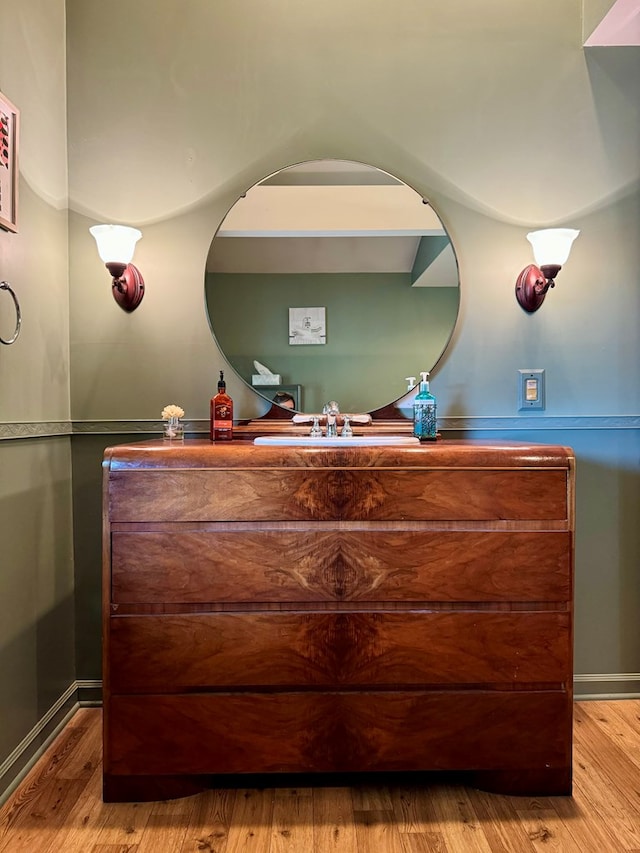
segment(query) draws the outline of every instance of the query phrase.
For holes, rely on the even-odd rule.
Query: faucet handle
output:
[[[353,436],[353,432],[350,424],[350,420],[348,415],[344,415],[344,421],[343,426],[341,432],[341,437],[349,438]]]
[[[322,430],[320,426],[318,417],[314,416],[313,421],[312,427],[310,433],[310,437],[322,437]]]

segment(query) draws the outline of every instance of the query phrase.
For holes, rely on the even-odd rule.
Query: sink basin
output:
[[[254,445],[300,446],[315,447],[362,447],[385,446],[413,446],[421,444],[416,437],[400,435],[374,435],[370,436],[362,435],[349,438],[339,437],[312,437],[308,435],[293,435],[287,436],[281,435],[273,436],[260,436],[254,439]]]

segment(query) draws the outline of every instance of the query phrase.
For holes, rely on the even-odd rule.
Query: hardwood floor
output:
[[[141,804],[103,804],[101,800],[101,712],[95,708],[80,710],[0,811],[0,852],[5,853],[192,853],[424,853],[548,853],[640,853],[640,700],[575,703],[574,797],[532,798],[496,796],[434,778],[422,787],[378,786],[213,790],[181,800]]]

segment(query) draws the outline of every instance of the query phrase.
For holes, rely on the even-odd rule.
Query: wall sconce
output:
[[[112,290],[114,298],[123,310],[131,312],[138,306],[144,295],[144,281],[138,269],[131,262],[135,249],[135,245],[142,235],[140,231],[132,227],[109,224],[92,226],[89,230],[95,239],[100,257],[113,277]]]
[[[534,257],[536,264],[529,265],[518,276],[515,289],[517,300],[523,309],[531,313],[537,310],[543,302],[548,289],[555,287],[555,278],[562,266],[568,258],[573,242],[580,232],[573,229],[544,229],[528,233],[527,237],[533,248]]]

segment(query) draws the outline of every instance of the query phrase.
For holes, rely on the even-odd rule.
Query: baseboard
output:
[[[102,680],[75,680],[0,766],[0,806],[7,799],[70,719],[80,707],[99,707],[102,703]],[[605,674],[578,674],[574,676],[574,695],[576,700],[640,699],[640,673],[609,673]]]
[[[610,673],[606,674],[574,674],[574,697],[579,700],[602,699],[633,699],[640,698],[640,673]],[[75,682],[78,686],[78,701],[81,706],[92,706],[99,707],[102,703],[102,683],[100,679]]]
[[[582,701],[591,700],[623,699],[635,699],[640,698],[640,673],[608,673],[606,674],[579,674],[574,676],[574,694],[575,698]]]
[[[0,806],[9,797],[56,737],[80,707],[100,706],[102,702],[102,680],[84,680],[73,682],[4,761],[0,766]]]
[[[76,712],[79,706],[77,699],[77,685],[74,681],[58,699],[5,760],[0,765],[0,805],[7,799],[41,756],[49,745]]]
[[[79,680],[75,682],[77,689],[77,698],[78,704],[82,707],[101,707],[102,703],[102,682],[99,678],[92,680]]]
[[[640,698],[640,673],[608,673],[604,674],[574,674],[574,697],[579,700],[600,699],[631,699]],[[97,679],[93,680],[76,681],[79,706],[92,706],[99,707],[102,703],[102,680]]]

